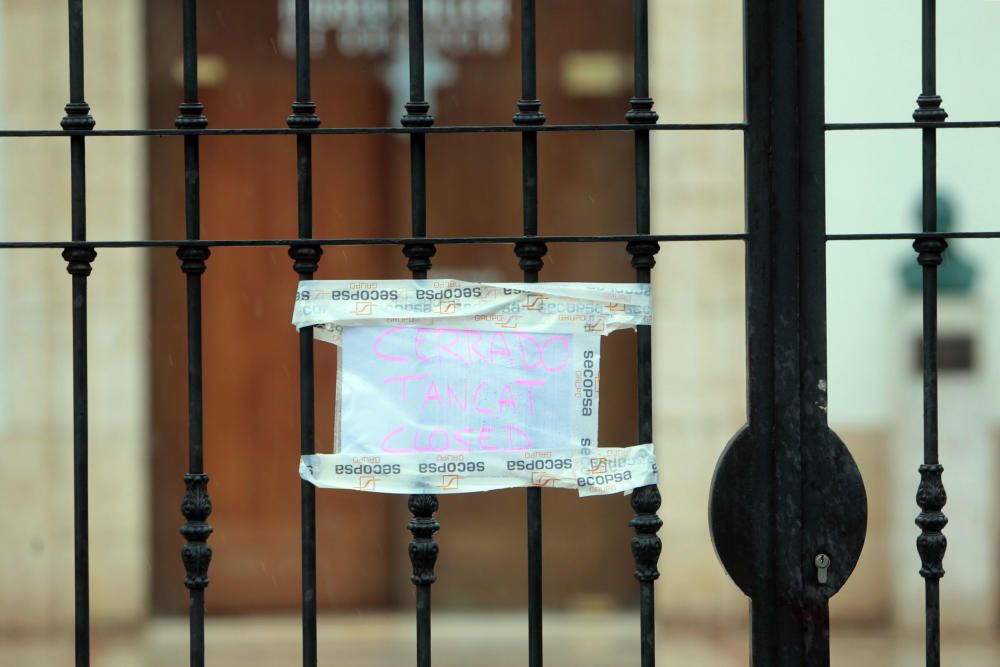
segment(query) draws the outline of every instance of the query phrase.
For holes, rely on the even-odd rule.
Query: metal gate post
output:
[[[713,539],[722,564],[751,601],[751,664],[775,667],[829,666],[828,599],[845,583],[859,557],[866,530],[868,504],[860,474],[846,447],[826,424],[825,230],[823,4],[815,0],[745,0],[745,106],[748,126],[745,137],[747,256],[748,423],[733,437],[720,458],[712,485],[710,516]]]

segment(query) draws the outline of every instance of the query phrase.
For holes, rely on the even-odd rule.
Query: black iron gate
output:
[[[72,278],[76,665],[89,665],[87,280],[99,250],[129,247],[175,248],[187,285],[189,464],[182,506],[186,586],[190,591],[190,664],[203,666],[205,595],[211,558],[208,477],[203,467],[201,284],[212,247],[286,247],[300,279],[311,279],[327,246],[397,245],[401,248],[414,279],[427,277],[436,247],[445,244],[505,244],[513,246],[526,283],[537,281],[549,243],[596,243],[617,245],[627,252],[639,282],[648,282],[660,244],[744,240],[746,252],[749,423],[734,437],[719,462],[712,490],[711,525],[718,554],[737,585],[752,599],[752,659],[754,664],[781,667],[829,664],[828,599],[844,584],[858,559],[866,530],[866,498],[861,478],[848,450],[826,424],[825,246],[831,240],[912,239],[923,274],[924,456],[917,493],[920,571],[926,582],[926,664],[940,664],[938,586],[943,573],[945,498],[937,452],[937,374],[936,297],[937,271],[950,237],[999,237],[1000,233],[939,233],[936,208],[936,131],[943,128],[1000,127],[1000,121],[949,123],[935,90],[935,0],[923,0],[923,85],[912,122],[826,124],[824,118],[823,5],[802,0],[745,0],[745,123],[659,124],[649,93],[647,0],[634,0],[634,90],[622,124],[547,125],[536,90],[535,0],[520,2],[522,87],[512,125],[435,127],[424,92],[423,1],[409,0],[409,97],[400,127],[322,127],[310,91],[309,0],[296,1],[296,98],[284,129],[210,129],[198,96],[196,0],[183,0],[184,93],[175,129],[97,130],[84,94],[83,0],[68,0],[70,96],[60,130],[0,131],[0,137],[66,137],[70,143],[72,218],[68,242],[0,242],[0,249],[60,248]],[[923,136],[923,231],[915,234],[825,234],[824,136],[828,130],[919,130]],[[412,230],[409,238],[312,238],[312,147],[315,137],[354,134],[405,134],[410,140]],[[87,240],[85,146],[89,138],[126,136],[183,137],[186,237],[167,241]],[[295,239],[200,239],[199,139],[207,135],[288,135],[297,149],[298,229]],[[615,236],[546,236],[540,233],[537,204],[538,142],[545,132],[629,132],[635,139],[635,233]],[[474,236],[441,238],[427,236],[425,150],[437,133],[520,133],[522,145],[523,235],[515,237]],[[650,234],[650,132],[694,131],[741,131],[745,136],[746,234]],[[658,489],[646,486],[632,493],[635,575],[639,583],[641,665],[651,667],[655,662],[653,589],[661,547]],[[409,498],[410,557],[416,591],[417,665],[431,665],[431,589],[435,580],[437,499],[429,494]],[[303,664],[316,666],[316,521],[314,487],[301,484]],[[542,666],[541,489],[527,489],[528,665]],[[309,328],[300,332],[300,453],[315,453],[313,336]],[[638,441],[652,442],[651,330],[638,328]],[[669,438],[659,445],[669,453]]]

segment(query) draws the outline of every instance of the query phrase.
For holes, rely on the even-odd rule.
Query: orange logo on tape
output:
[[[368,316],[372,315],[373,304],[370,302],[358,302],[355,306],[354,314],[361,316]]]
[[[459,489],[459,480],[463,478],[459,475],[442,475],[442,483],[438,487],[439,489],[446,490],[454,490]]]
[[[380,478],[373,476],[359,476],[359,483],[356,488],[359,490],[374,490],[376,482],[381,481]]]
[[[541,487],[549,487],[554,486],[558,479],[559,478],[544,472],[533,471],[531,475],[531,482],[532,486]]]
[[[589,472],[592,474],[602,474],[607,473],[608,469],[608,458],[599,458],[597,459],[591,459],[591,468]]]
[[[525,306],[526,310],[531,310],[538,311],[543,310],[546,297],[544,295],[532,294],[526,294],[526,302]]]

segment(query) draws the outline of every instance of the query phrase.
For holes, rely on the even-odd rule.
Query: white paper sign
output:
[[[652,322],[649,284],[553,283],[473,283],[445,280],[300,281],[292,322],[297,328],[314,327],[315,337],[340,346],[334,453],[302,456],[300,477],[319,487],[390,493],[459,493],[528,486],[575,489],[583,496],[622,492],[658,482],[652,443],[621,448],[597,446],[601,335]]]
[[[600,336],[591,334],[534,334],[526,332],[488,331],[433,327],[364,327],[346,327],[342,335],[339,392],[338,451],[354,454],[462,453],[576,449],[585,452],[596,442],[597,426],[599,351]]]

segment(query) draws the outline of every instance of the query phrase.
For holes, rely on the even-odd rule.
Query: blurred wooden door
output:
[[[204,312],[205,469],[211,477],[213,558],[207,599],[210,611],[293,609],[299,604],[300,539],[298,457],[298,340],[290,321],[296,277],[285,247],[214,249],[203,278]],[[186,602],[176,529],[186,460],[186,408],[184,279],[172,251],[153,253],[153,382],[154,593],[157,610],[181,610]],[[294,62],[277,49],[277,2],[214,1],[199,3],[201,95],[211,127],[283,127],[294,95]],[[292,238],[297,234],[295,141],[293,137],[211,137],[201,140],[203,238]],[[379,606],[388,603],[387,497],[343,492],[318,493],[318,596],[321,607]],[[386,217],[382,185],[386,138],[319,137],[314,144],[315,232],[317,236],[383,235]],[[326,124],[352,124],[384,113],[385,96],[371,65],[326,59],[316,63],[312,89]],[[171,127],[179,99],[180,3],[149,1],[149,115],[151,127]],[[150,209],[153,238],[184,237],[182,143],[175,138],[150,141]],[[317,447],[330,448],[336,350],[322,343],[316,346]],[[332,249],[322,260],[321,278],[382,274],[384,252]]]
[[[295,276],[284,248],[215,250],[204,278],[206,462],[214,502],[210,610],[297,609],[299,590],[297,339],[289,323]],[[616,0],[593,0],[583,14],[574,0],[547,0],[538,6],[539,95],[550,123],[623,122],[630,88],[631,19]],[[202,99],[212,127],[282,127],[294,94],[294,62],[283,47],[277,0],[252,3],[218,0],[200,3]],[[176,532],[186,453],[184,314],[184,279],[170,250],[153,255],[153,385],[154,597],[159,610],[181,610],[186,600]],[[318,493],[320,605],[343,608],[408,603],[413,593],[408,574],[405,498],[325,490]],[[441,497],[437,602],[444,606],[513,606],[525,600],[524,490]],[[201,141],[204,238],[292,238],[296,230],[294,141],[289,137],[206,137]],[[434,134],[428,139],[428,226],[430,235],[517,235],[521,230],[520,135]],[[370,136],[314,138],[316,236],[407,236],[409,221],[409,159],[405,137]],[[629,133],[546,133],[540,136],[540,234],[628,233],[632,228],[632,138]],[[628,499],[618,496],[581,500],[573,492],[544,493],[546,604],[619,604],[633,599]],[[428,84],[438,74],[447,83],[431,90],[436,124],[508,124],[519,96],[518,6],[511,0],[506,47],[496,53],[439,51],[428,57]],[[402,95],[391,95],[394,52],[344,55],[333,28],[313,57],[313,94],[325,127],[398,124]],[[179,3],[148,2],[151,127],[171,127],[179,98]],[[621,332],[603,341],[602,444],[635,443],[635,365],[633,336]],[[176,138],[150,141],[150,205],[154,238],[183,236],[182,146]],[[623,246],[550,246],[541,280],[631,281],[634,276]],[[432,275],[518,281],[520,274],[511,246],[439,246]],[[396,249],[327,249],[318,278],[406,277],[404,256]],[[317,343],[317,448],[331,449],[335,349]]]

